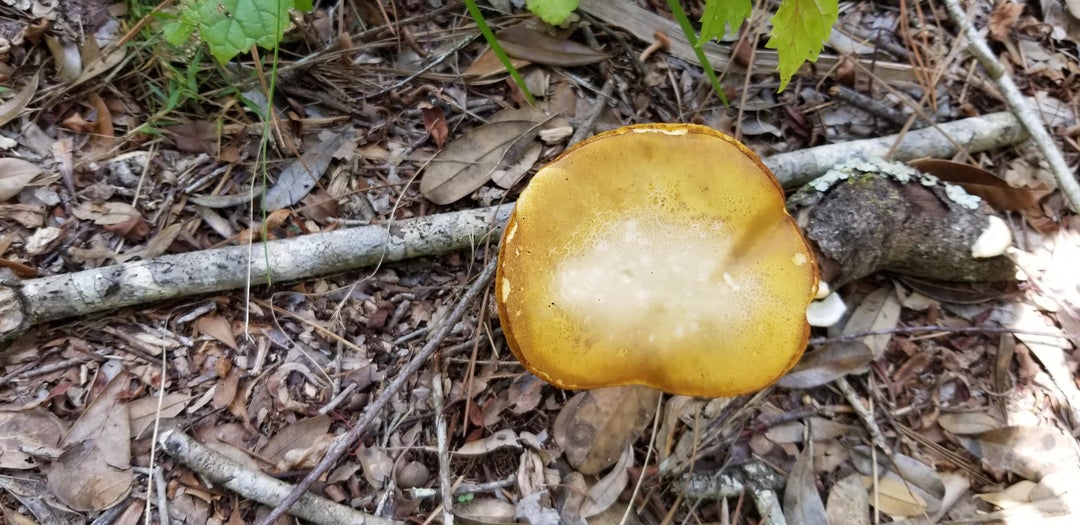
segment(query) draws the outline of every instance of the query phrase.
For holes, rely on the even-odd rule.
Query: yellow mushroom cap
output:
[[[773,175],[754,154],[733,138],[703,126],[676,124],[648,124],[619,128],[578,143],[539,171],[520,197],[503,234],[496,280],[496,294],[500,319],[510,349],[528,370],[560,388],[583,389],[639,383],[671,393],[713,397],[746,394],[771,384],[794,365],[803,352],[810,331],[805,312],[817,289],[817,268],[808,245],[785,208],[783,191]]]

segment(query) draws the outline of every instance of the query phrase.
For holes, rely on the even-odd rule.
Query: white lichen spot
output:
[[[962,187],[950,184],[946,184],[945,187],[946,194],[949,199],[963,207],[974,210],[978,208],[981,201],[980,197],[967,193]]]

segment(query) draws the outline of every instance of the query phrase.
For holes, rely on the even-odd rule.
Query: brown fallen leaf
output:
[[[823,385],[849,374],[860,374],[866,372],[869,364],[874,358],[873,353],[863,341],[841,341],[831,343],[820,349],[806,354],[793,369],[777,381],[778,386],[791,389],[803,389],[812,388]]]
[[[588,489],[585,500],[579,512],[580,518],[589,518],[603,512],[613,505],[626,487],[630,480],[629,468],[633,465],[634,454],[632,445],[628,444],[613,469],[596,483]]]
[[[122,372],[112,379],[78,419],[64,437],[59,446],[66,450],[57,461],[42,469],[46,472],[48,484],[53,494],[71,508],[83,512],[98,511],[110,507],[127,495],[134,480],[134,474],[131,469],[130,438],[130,423],[127,404],[124,400],[132,375]]]
[[[486,124],[472,130],[452,141],[435,155],[424,169],[419,188],[424,196],[437,204],[449,204],[467,196],[487,182],[497,170],[506,165],[514,163],[524,155],[544,122],[549,119],[541,112],[529,109],[503,111],[495,116]]]
[[[546,65],[567,67],[587,65],[607,60],[611,56],[606,53],[599,52],[585,45],[568,40],[552,37],[519,25],[505,29],[497,34],[497,39],[508,55],[512,57],[527,60],[534,63]]]
[[[437,147],[441,148],[445,145],[449,135],[449,130],[443,109],[425,102],[420,105],[423,124],[425,128],[435,143]]]
[[[872,292],[865,297],[851,314],[842,331],[844,335],[868,332],[877,332],[893,329],[898,325],[901,311],[901,304],[891,288],[881,288]],[[881,357],[893,336],[890,332],[877,335],[867,336],[861,339],[871,350],[875,358]]]
[[[33,163],[22,159],[7,157],[9,158],[0,158],[0,202],[6,201],[14,197],[25,188],[35,184],[35,180],[43,173],[40,167]]]
[[[1012,187],[1004,180],[983,169],[963,163],[939,159],[921,159],[909,162],[910,165],[926,173],[933,175],[942,180],[962,187],[969,193],[984,199],[993,208],[1000,211],[1022,211],[1035,207],[1041,199],[1052,192],[1043,187],[1033,189]]]
[[[268,441],[266,445],[260,450],[260,455],[267,460],[275,462],[282,461],[290,450],[305,449],[315,443],[316,439],[328,433],[331,423],[330,417],[326,415],[315,416],[284,427]]]
[[[0,408],[0,459],[0,468],[11,469],[27,469],[36,468],[39,464],[25,451],[41,447],[54,448],[60,443],[60,438],[67,430],[67,425],[53,414],[41,408],[35,408],[27,410],[8,411]]]
[[[467,79],[474,79],[479,80],[486,79],[499,75],[507,74],[507,70],[498,57],[491,49],[487,49],[467,68],[463,75]],[[520,70],[531,63],[526,60],[511,57],[511,63],[515,69]]]
[[[892,477],[880,478],[876,484],[870,476],[863,476],[864,485],[870,492],[869,501],[883,513],[893,518],[918,516],[924,514],[927,510],[927,505],[925,500],[917,494],[910,490],[908,486],[901,481]]]
[[[813,442],[809,441],[795,461],[785,487],[783,503],[784,516],[794,523],[809,525],[828,525],[828,520],[824,503],[817,488],[813,457]]]
[[[209,314],[200,317],[195,321],[194,326],[196,330],[224,344],[232,350],[237,350],[238,346],[229,320],[226,316],[219,314]]]
[[[35,73],[29,80],[19,93],[15,96],[0,104],[0,127],[8,122],[21,115],[36,93],[39,81],[39,76]]]
[[[1057,470],[1063,465],[1076,465],[1079,460],[1074,449],[1075,444],[1071,438],[1051,427],[1022,426],[1012,426],[989,431],[973,438],[958,436],[959,443],[972,454],[981,459],[983,464],[999,475],[1009,471],[1026,479],[1037,480],[1048,474]]]
[[[1006,1],[1002,1],[995,6],[991,13],[988,24],[991,39],[1000,42],[1006,41],[1013,26],[1018,19],[1024,8],[1024,4]]]
[[[556,441],[563,450],[568,462],[584,475],[596,474],[615,463],[628,444],[634,442],[644,430],[654,415],[660,391],[640,386],[601,388],[577,394],[565,404],[556,419],[552,431]]]

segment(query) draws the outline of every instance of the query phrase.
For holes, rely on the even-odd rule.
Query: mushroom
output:
[[[615,129],[579,143],[539,170],[521,195],[503,233],[496,278],[496,295],[500,319],[509,348],[529,371],[560,388],[577,390],[637,383],[675,394],[715,397],[740,395],[766,387],[796,364],[810,334],[805,312],[815,293],[819,274],[810,249],[785,207],[784,194],[777,180],[754,154],[733,138],[704,126],[681,124],[644,124]]]

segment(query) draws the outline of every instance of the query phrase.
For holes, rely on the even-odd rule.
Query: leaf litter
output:
[[[270,237],[279,238],[436,213],[444,202],[467,208],[514,197],[532,170],[557,154],[592,106],[604,107],[592,131],[630,122],[700,121],[731,132],[737,109],[719,108],[697,85],[701,69],[662,50],[634,65],[659,25],[635,29],[632,21],[664,19],[654,8],[612,2],[619,23],[593,2],[581,2],[593,30],[537,32],[512,17],[492,20],[550,114],[514,108],[505,122],[497,111],[516,106],[503,69],[478,40],[460,48],[461,16],[399,4],[400,12],[359,11],[364,28],[340,34],[321,11],[295,16],[289,45],[311,55],[273,103],[281,125],[268,159],[279,174],[267,218],[249,215],[261,123],[232,86],[256,78],[249,69],[184,68],[200,56],[152,45],[110,48],[88,34],[109,28],[29,3],[19,8],[28,40],[7,39],[16,55],[63,67],[35,72],[0,63],[8,91],[0,92],[5,170],[0,170],[0,257],[23,275],[52,275],[142,258]],[[992,304],[930,299],[917,308],[888,276],[874,276],[838,292],[855,308],[845,334],[928,324],[977,330],[963,333],[882,334],[828,343],[807,357],[777,388],[750,399],[719,402],[664,396],[655,463],[643,464],[658,393],[620,394],[604,402],[555,390],[520,371],[479,311],[455,328],[447,347],[461,344],[477,353],[449,355],[410,380],[328,481],[323,492],[367,511],[402,519],[428,519],[438,506],[423,491],[440,488],[434,476],[418,476],[417,487],[394,486],[404,471],[439,470],[430,383],[438,375],[447,383],[448,464],[458,488],[450,510],[463,521],[509,523],[518,515],[538,523],[576,514],[594,524],[633,508],[629,521],[748,521],[763,515],[750,503],[689,504],[673,490],[676,471],[689,483],[737,472],[751,500],[778,488],[744,458],[753,450],[786,478],[787,517],[860,523],[871,515],[875,492],[894,516],[929,514],[932,522],[1025,512],[1068,518],[1072,511],[1060,490],[1074,475],[1076,298],[1071,271],[1078,223],[1037,186],[1046,181],[1038,158],[1021,149],[977,155],[974,186],[1025,217],[1013,224],[1027,243],[1024,317],[1010,318]],[[252,290],[257,300],[226,292],[201,302],[149,305],[35,330],[5,353],[2,424],[18,437],[0,442],[6,466],[45,484],[4,482],[3,490],[41,522],[57,522],[61,497],[90,520],[118,500],[129,517],[145,510],[144,478],[129,467],[146,464],[153,423],[190,425],[190,433],[257,471],[305,471],[354,420],[448,309],[486,254],[479,251],[379,267],[375,270]],[[925,24],[929,12],[899,14],[869,8],[840,13],[845,27],[874,27],[882,38],[834,39],[815,71],[804,69],[780,95],[771,66],[749,65],[763,85],[741,91],[743,139],[761,153],[891,133],[898,127],[830,96],[814,82],[848,82],[828,66],[863,59],[889,81],[871,82],[860,72],[851,85],[903,115],[922,97],[920,74],[903,55],[917,49],[943,69],[935,103],[919,108],[941,121],[996,110],[994,92],[969,79],[968,64],[950,52],[948,25]],[[1009,3],[995,9],[991,25],[1005,61],[1031,85],[1031,101],[1066,143],[1074,133],[1077,20],[1067,4],[1044,2],[1041,10]],[[202,484],[194,474],[165,460],[158,463],[169,485],[170,512],[193,523],[248,522],[260,507]],[[898,451],[879,462],[879,477],[864,484],[858,468],[869,426],[829,384],[847,378]],[[1019,328],[1017,351],[998,363],[999,339],[976,331],[989,321]],[[560,507],[560,485],[581,490],[575,513]],[[648,498],[630,502],[627,488],[642,474]],[[919,43],[894,28],[939,27]],[[347,36],[354,44],[321,55],[325,41]],[[482,362],[486,372],[464,385],[465,368]],[[124,171],[113,167],[129,153],[145,160]],[[608,79],[619,87],[609,100],[596,96]],[[28,41],[45,34],[59,53]],[[691,49],[674,31],[673,54]],[[51,25],[30,24],[48,13]],[[766,65],[775,55],[758,48]],[[1057,338],[1023,333],[1056,331]]]

